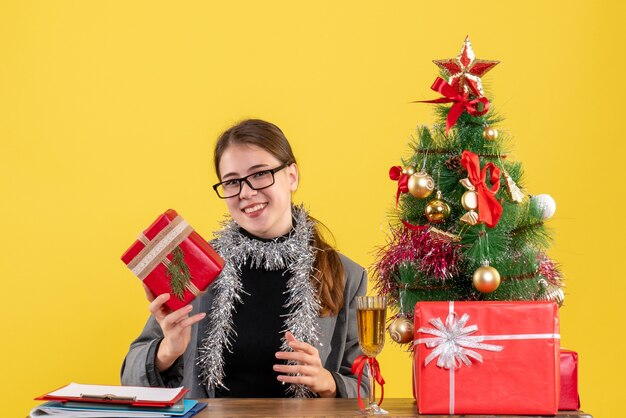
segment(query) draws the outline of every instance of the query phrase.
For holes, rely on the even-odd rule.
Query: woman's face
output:
[[[296,164],[292,164],[274,174],[275,181],[272,186],[259,190],[253,190],[243,181],[241,188],[241,193],[237,196],[225,199],[230,215],[237,224],[252,234],[262,238],[274,238],[287,233],[292,228],[291,205],[291,193],[297,189],[298,183],[298,173]],[[282,163],[270,153],[254,145],[242,144],[234,144],[227,147],[220,160],[218,169],[222,181],[241,178],[254,173],[279,167]]]

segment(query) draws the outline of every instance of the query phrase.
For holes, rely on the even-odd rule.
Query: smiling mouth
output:
[[[253,206],[242,209],[247,214],[253,213],[263,209],[267,206],[267,203],[260,203]]]

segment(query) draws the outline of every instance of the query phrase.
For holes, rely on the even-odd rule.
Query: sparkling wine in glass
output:
[[[383,350],[385,338],[386,312],[387,305],[385,296],[359,296],[356,298],[357,306],[357,317],[359,337],[359,344],[364,354],[370,358],[374,358]],[[387,412],[378,405],[375,400],[375,381],[373,372],[370,368],[369,373],[370,390],[369,391],[369,405],[362,412],[368,415],[387,414]]]

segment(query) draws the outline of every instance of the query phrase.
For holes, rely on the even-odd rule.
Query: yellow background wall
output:
[[[500,128],[515,134],[514,158],[523,161],[529,193],[550,193],[558,203],[557,213],[550,223],[557,233],[551,255],[563,264],[568,294],[562,313],[562,345],[580,353],[580,387],[583,409],[601,418],[617,417],[625,367],[623,247],[623,161],[625,7],[622,2],[544,1],[509,2],[488,0],[479,2],[397,1],[392,2],[336,1],[163,2],[155,1],[5,1],[0,1],[0,217],[2,266],[1,367],[2,416],[22,417],[36,404],[31,398],[70,382],[118,384],[119,367],[131,340],[138,334],[148,314],[141,286],[118,258],[155,215],[173,206],[208,239],[226,210],[209,187],[216,181],[209,158],[217,133],[243,117],[261,117],[277,123],[292,141],[302,172],[301,188],[294,196],[332,229],[340,249],[364,266],[372,264],[375,247],[384,244],[387,212],[393,208],[395,184],[387,178],[387,169],[409,153],[407,142],[416,125],[433,123],[432,107],[408,102],[437,97],[429,88],[438,72],[430,60],[455,57],[466,34],[470,35],[477,57],[502,61],[485,79],[493,99],[493,106],[507,118]],[[389,343],[381,357],[388,397],[411,397],[410,358],[398,347]]]

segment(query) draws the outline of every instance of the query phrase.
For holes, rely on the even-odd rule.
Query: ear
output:
[[[299,174],[297,164],[293,163],[287,167],[286,168],[291,192],[295,192],[297,189],[299,182]]]

